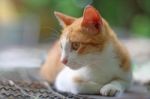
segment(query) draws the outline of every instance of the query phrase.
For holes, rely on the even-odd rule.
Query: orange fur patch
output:
[[[82,21],[82,18],[78,18],[80,19],[77,19],[74,23],[63,30],[62,36],[66,36],[67,35],[71,43],[72,42],[79,42],[81,45],[78,51],[79,54],[85,54],[91,52],[97,51],[101,51],[104,47],[105,43],[106,44],[105,42],[107,41],[108,37],[102,33],[101,32],[96,34],[89,33],[92,31],[88,31],[90,32],[84,30],[84,29],[85,28],[80,25]]]
[[[109,35],[109,39],[112,43],[115,49],[115,53],[117,53],[117,56],[120,61],[120,67],[125,71],[130,71],[131,67],[131,61],[130,56],[128,51],[124,45],[124,44],[121,43],[118,39],[114,32],[108,25],[108,23],[105,28],[106,32],[109,33],[110,37]]]
[[[81,25],[82,23],[83,18],[82,17],[77,19],[58,13],[57,13],[56,17],[63,18],[58,20],[65,21],[63,25],[66,24],[63,29],[62,32],[62,34],[60,38],[64,36],[68,38],[69,38],[70,42],[79,42],[80,44],[80,46],[77,51],[79,55],[80,54],[85,54],[100,51],[102,51],[107,43],[111,41],[114,47],[114,53],[118,54],[117,55],[117,57],[120,61],[120,68],[121,68],[125,71],[129,71],[131,66],[130,57],[127,50],[126,49],[123,45],[124,44],[121,44],[116,35],[105,20],[101,17],[102,22],[103,24],[101,27],[101,31],[100,31],[97,33],[93,33],[91,32],[96,30],[91,30],[94,28],[86,28]],[[58,73],[62,70],[63,66],[60,62],[60,47],[58,43],[58,41],[52,48],[48,55],[47,59],[45,63],[42,67],[41,69],[41,73],[45,79],[46,78],[49,81],[53,83]],[[81,78],[77,77],[74,78],[75,82],[83,82]],[[72,23],[68,23],[67,19],[72,21],[70,22]],[[62,17],[59,17],[60,16]]]
[[[57,75],[62,69],[63,67],[63,65],[60,61],[60,49],[59,42],[57,41],[52,48],[48,54],[48,56],[45,62],[41,68],[41,73],[42,77],[49,81],[51,83],[53,83],[54,82]]]
[[[75,76],[73,79],[73,81],[77,83],[77,84],[84,83],[88,82],[89,81],[85,81],[79,76]]]

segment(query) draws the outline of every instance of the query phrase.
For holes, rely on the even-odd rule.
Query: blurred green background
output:
[[[110,24],[115,30],[120,31],[118,35],[122,35],[126,37],[146,37],[146,38],[150,37],[150,0],[4,0],[6,1],[10,1],[8,2],[15,6],[15,12],[19,18],[24,16],[27,15],[33,14],[38,17],[37,19],[39,22],[40,33],[39,36],[40,40],[44,40],[49,38],[52,32],[53,32],[59,29],[60,27],[56,19],[53,14],[54,11],[59,11],[64,13],[75,17],[79,17],[82,16],[82,13],[85,6],[89,4],[93,5],[93,6],[99,10],[101,14]]]

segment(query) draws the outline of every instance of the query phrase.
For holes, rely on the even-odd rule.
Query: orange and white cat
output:
[[[41,73],[49,82],[54,84],[57,90],[64,92],[70,92],[74,94],[100,94],[106,96],[114,96],[123,92],[130,86],[132,77],[131,68],[131,63],[130,58],[128,52],[121,42],[118,39],[116,35],[105,20],[101,17],[99,12],[92,6],[88,5],[84,10],[83,17],[77,18],[71,17],[55,11],[55,15],[63,28],[62,33],[59,40],[55,43],[48,55],[47,59],[45,63],[41,69]]]

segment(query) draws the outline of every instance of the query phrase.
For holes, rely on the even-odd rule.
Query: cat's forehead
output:
[[[64,39],[68,39],[69,41],[69,34],[72,32],[68,30],[70,29],[66,28],[68,29],[64,29],[62,32],[61,38]]]
[[[69,26],[63,29],[62,33],[62,37],[60,38],[65,38],[72,42],[76,42],[89,43],[100,43],[102,38],[103,38],[100,33],[97,35],[93,35],[90,33],[89,33],[86,31],[85,30],[81,25],[82,18],[81,18],[77,20]]]
[[[60,38],[60,42],[63,43],[69,43],[70,41],[69,35],[70,31],[69,32],[66,28],[66,30],[63,30],[63,32]]]
[[[76,19],[72,24],[68,26],[63,29],[63,33],[69,33],[70,34],[72,32],[77,31],[81,29],[81,23],[82,19],[80,18],[78,19]]]
[[[81,41],[82,37],[80,35],[82,34],[78,31],[77,31],[73,28],[67,28],[69,29],[64,30],[61,37],[62,39],[66,39],[70,41],[71,42],[80,42]],[[79,37],[80,37],[81,37],[80,39]]]

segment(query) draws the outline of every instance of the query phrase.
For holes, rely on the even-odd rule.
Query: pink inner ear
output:
[[[100,15],[98,11],[93,7],[89,5],[85,8],[85,10],[84,11],[82,25],[84,27],[90,28],[91,26],[92,30],[94,28],[98,30],[96,31],[100,31],[102,24],[102,20]]]

